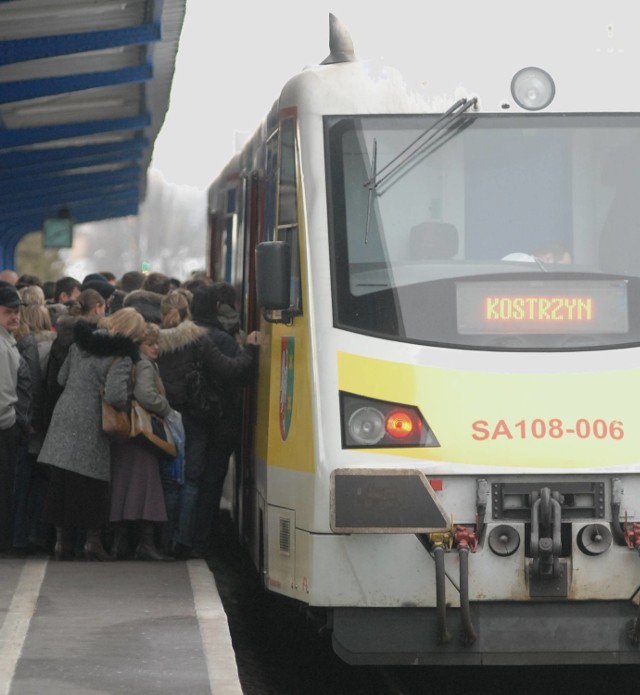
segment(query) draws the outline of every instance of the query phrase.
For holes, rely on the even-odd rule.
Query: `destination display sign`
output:
[[[457,328],[460,335],[505,334],[550,334],[627,333],[629,328],[627,290],[627,281],[595,280],[508,280],[510,281],[457,282]]]

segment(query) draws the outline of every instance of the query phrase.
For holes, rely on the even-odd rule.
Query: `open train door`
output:
[[[236,501],[238,536],[250,546],[255,525],[255,496],[256,492],[255,479],[256,472],[255,459],[255,431],[257,407],[257,390],[254,379],[245,389],[243,407],[241,447],[236,475]],[[242,319],[248,333],[260,328],[260,316],[256,302],[255,289],[255,247],[259,240],[263,195],[259,172],[253,171],[247,176],[246,183],[244,217],[246,221],[245,245],[243,251]]]

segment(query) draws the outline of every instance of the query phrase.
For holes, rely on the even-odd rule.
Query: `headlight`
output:
[[[545,71],[539,68],[530,67],[521,70],[513,77],[511,85],[511,91],[514,99],[518,105],[525,109],[533,111],[542,109],[549,105],[555,96],[555,85],[550,75]]]
[[[348,432],[352,440],[357,444],[367,446],[371,446],[376,444],[381,440],[385,433],[385,418],[379,410],[369,407],[363,407],[356,410],[350,417],[348,423]]]

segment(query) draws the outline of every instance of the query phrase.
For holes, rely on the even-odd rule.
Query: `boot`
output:
[[[163,554],[156,548],[154,537],[154,522],[144,521],[141,524],[140,540],[135,553],[135,559],[140,560],[165,561],[171,559]]]
[[[124,522],[121,522],[116,525],[111,549],[111,560],[126,559],[130,557],[130,549],[128,539],[128,528]]]
[[[60,561],[71,560],[73,556],[72,546],[70,541],[68,529],[63,527],[56,527],[56,542],[54,548],[54,557],[56,561]]]
[[[87,529],[86,538],[86,542],[84,546],[84,552],[86,560],[91,561],[111,561],[111,557],[105,550],[102,544],[101,537],[101,529]]]

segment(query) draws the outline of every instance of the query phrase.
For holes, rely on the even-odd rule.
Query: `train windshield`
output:
[[[437,115],[332,117],[325,118],[327,172],[335,324],[341,328],[412,342],[490,349],[537,350],[590,349],[640,343],[640,114],[502,114],[462,116],[453,122]]]

